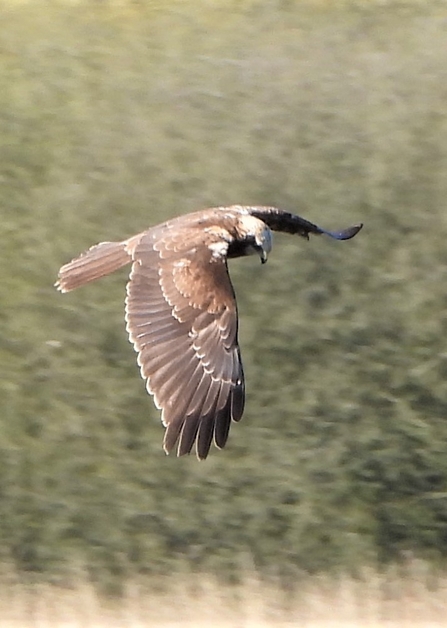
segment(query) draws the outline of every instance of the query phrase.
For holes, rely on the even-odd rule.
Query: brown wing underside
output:
[[[189,454],[195,441],[198,459],[206,458],[213,440],[220,449],[226,444],[231,420],[240,421],[244,404],[244,380],[237,339],[237,313],[235,300],[225,261],[212,257],[212,252],[203,242],[203,231],[195,237],[194,232],[178,234],[153,230],[144,235],[132,253],[133,265],[127,289],[126,308],[127,330],[137,353],[142,376],[147,382],[147,388],[162,411],[162,420],[166,428],[164,447],[167,452],[171,451],[178,441],[177,455]]]

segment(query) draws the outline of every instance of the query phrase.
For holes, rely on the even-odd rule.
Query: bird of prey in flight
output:
[[[308,239],[310,234],[323,234],[337,240],[348,240],[357,234],[362,224],[340,231],[327,231],[298,216],[273,207],[235,205],[208,209],[177,217],[120,242],[101,242],[61,268],[56,286],[62,292],[68,292],[108,274],[127,264],[132,264],[125,303],[126,330],[138,356],[138,363],[148,391],[153,397],[166,429],[163,446],[167,454],[177,445],[177,455],[189,454],[195,444],[198,459],[206,459],[213,439],[217,448],[223,448],[227,440],[231,421],[239,421],[243,415],[245,397],[244,376],[238,341],[238,318],[236,301],[227,266],[227,259],[257,253],[264,264],[272,247],[272,230],[301,236]]]

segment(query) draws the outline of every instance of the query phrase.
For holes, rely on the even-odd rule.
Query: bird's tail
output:
[[[70,262],[61,267],[58,276],[58,280],[55,285],[57,289],[64,293],[72,290],[111,273],[132,261],[132,259],[129,249],[129,241],[121,242],[103,242],[92,247],[84,253]]]

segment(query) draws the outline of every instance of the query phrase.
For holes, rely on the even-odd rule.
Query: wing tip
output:
[[[324,230],[323,233],[335,239],[343,241],[344,240],[348,240],[354,237],[363,227],[363,223],[359,223],[343,230],[337,232],[329,231]]]

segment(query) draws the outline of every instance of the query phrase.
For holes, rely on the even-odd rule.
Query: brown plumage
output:
[[[125,315],[129,338],[138,354],[138,363],[148,391],[161,411],[165,428],[164,449],[168,453],[177,445],[177,455],[189,454],[195,442],[198,459],[206,459],[213,439],[218,448],[223,448],[227,440],[231,421],[240,421],[244,407],[244,377],[237,337],[238,327],[236,300],[227,269],[227,259],[257,252],[264,263],[271,249],[271,229],[308,237],[309,233],[324,234],[339,240],[349,239],[359,231],[361,224],[339,232],[326,231],[295,215],[270,207],[233,206],[209,209],[178,217],[121,242],[106,242],[96,245],[60,269],[56,287],[64,293],[107,275],[132,261],[132,268],[127,288]]]

